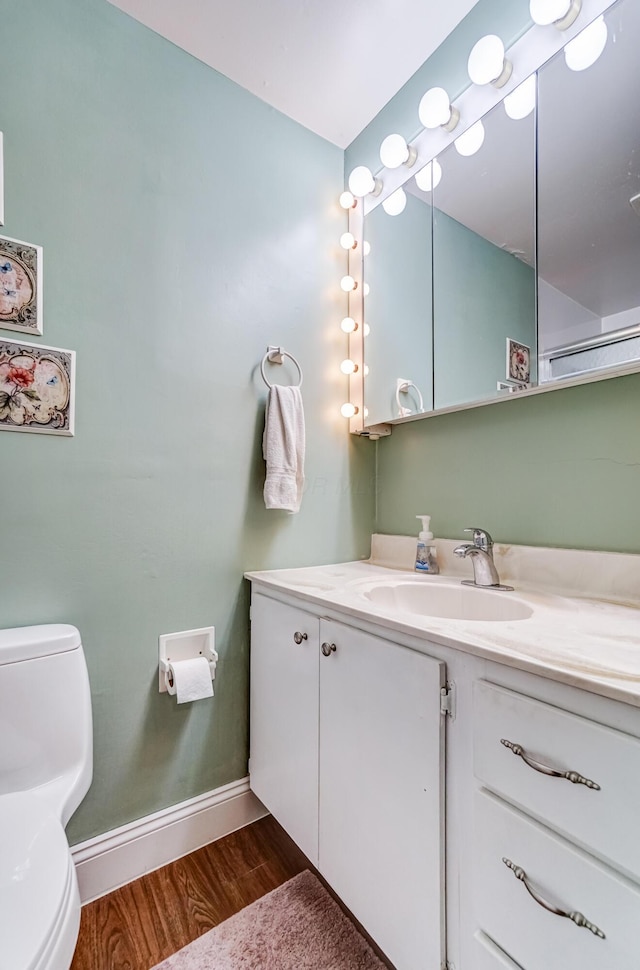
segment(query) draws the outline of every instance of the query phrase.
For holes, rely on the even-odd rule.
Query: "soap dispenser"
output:
[[[419,534],[416,553],[415,570],[432,574],[439,574],[439,569],[437,559],[437,548],[432,542],[433,538],[433,534],[429,529],[431,516],[427,515],[417,515],[416,518],[422,520],[422,529]]]

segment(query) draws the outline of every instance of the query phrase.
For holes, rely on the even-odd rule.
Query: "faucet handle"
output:
[[[465,528],[463,531],[473,533],[473,541],[475,546],[485,552],[490,553],[493,546],[493,541],[491,535],[485,530],[478,527]]]

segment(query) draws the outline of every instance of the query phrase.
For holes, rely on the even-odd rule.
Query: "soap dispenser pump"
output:
[[[433,534],[430,530],[430,515],[417,515],[416,518],[422,520],[422,529],[419,534],[416,553],[415,570],[419,572],[426,572],[432,574],[438,574],[439,570],[437,559],[437,548],[432,542],[433,538]]]

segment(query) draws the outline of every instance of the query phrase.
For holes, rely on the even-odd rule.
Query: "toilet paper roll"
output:
[[[213,686],[209,664],[205,656],[192,659],[170,662],[167,680],[167,686],[169,693],[176,695],[177,703],[181,704],[213,696]],[[173,679],[173,686],[169,683]]]

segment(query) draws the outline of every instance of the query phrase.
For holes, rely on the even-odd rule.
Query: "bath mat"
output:
[[[385,970],[384,966],[361,935],[312,873],[304,871],[191,943],[158,965],[153,970]]]

